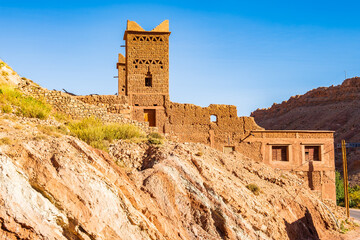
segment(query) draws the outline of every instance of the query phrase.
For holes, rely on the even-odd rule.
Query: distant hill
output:
[[[302,129],[325,130],[334,130],[335,143],[340,143],[341,139],[345,139],[348,142],[360,142],[360,77],[346,79],[340,86],[320,87],[312,90],[302,95],[293,96],[290,99],[279,104],[273,104],[273,106],[267,109],[258,109],[251,114],[255,119],[258,124],[266,129],[282,129],[286,130],[291,129],[298,130]],[[353,149],[349,149],[348,154],[350,179],[352,184],[360,184],[360,150]],[[337,151],[336,158],[336,167],[341,171],[341,155]]]

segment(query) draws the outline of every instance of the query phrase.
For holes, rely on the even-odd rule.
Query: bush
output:
[[[252,192],[256,195],[259,195],[260,193],[260,188],[255,184],[248,184],[246,187]]]
[[[127,124],[118,124],[114,123],[110,124],[105,124],[100,120],[93,117],[89,117],[91,118],[86,118],[80,121],[74,121],[69,123],[68,126],[71,133],[75,136],[86,142],[92,146],[103,150],[107,150],[108,146],[113,140],[120,139],[131,139],[144,137],[144,135],[139,128],[133,125]]]
[[[341,175],[337,170],[335,173],[335,177],[336,195],[336,201],[337,205],[342,206],[344,206],[344,183],[342,177],[341,179]]]
[[[11,113],[12,111],[12,107],[10,105],[6,104],[1,106],[1,111],[4,113]]]
[[[157,145],[160,145],[164,143],[164,137],[160,134],[156,132],[151,132],[153,133],[148,134],[147,138],[149,143]]]
[[[335,180],[336,190],[336,201],[338,206],[345,206],[344,186],[343,179],[338,171],[336,171],[335,176],[336,176]],[[360,208],[360,186],[358,185],[356,185],[352,187],[349,187],[349,207],[352,208]]]
[[[195,154],[195,155],[199,157],[201,157],[203,154],[204,153],[200,151]]]
[[[21,115],[25,117],[45,119],[49,116],[51,109],[50,105],[44,103],[34,98],[29,96],[25,96],[20,92],[12,87],[2,84],[0,87],[0,102],[1,108],[10,111],[10,107],[11,106],[16,109],[15,113],[18,115]]]
[[[0,145],[8,145],[12,144],[12,140],[7,137],[3,137],[5,138],[0,138]]]

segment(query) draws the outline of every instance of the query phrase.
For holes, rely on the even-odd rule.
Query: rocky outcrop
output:
[[[303,95],[299,95],[292,97],[287,101],[285,101],[280,104],[273,104],[272,108],[264,109],[258,109],[251,114],[259,125],[267,129],[286,130],[334,130],[335,143],[340,143],[341,139],[345,139],[348,142],[360,142],[360,77],[347,79],[339,86],[322,87],[309,91]],[[349,169],[350,179],[353,184],[360,184],[360,167],[358,163],[360,151],[351,148],[349,155]],[[340,150],[337,155],[337,168],[341,171],[341,159],[339,154]]]
[[[53,124],[53,122],[19,118],[11,115],[4,115],[0,120],[0,139],[6,139],[0,147],[0,239],[213,239],[342,239],[336,232],[336,224],[329,212],[320,201],[295,175],[271,168],[261,163],[255,163],[239,154],[224,154],[202,144],[182,144],[174,142],[168,142],[161,146],[118,141],[111,146],[108,154],[92,148],[74,137],[64,135],[46,136],[35,126]],[[250,184],[258,186],[258,191],[251,191]]]
[[[0,83],[4,83],[15,86],[21,82],[21,77],[8,65],[3,61],[0,58]]]

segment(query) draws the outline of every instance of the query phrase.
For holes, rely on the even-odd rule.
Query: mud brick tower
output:
[[[140,121],[148,121],[150,126],[157,127],[162,132],[166,120],[165,113],[165,109],[169,99],[169,38],[170,34],[169,29],[169,22],[166,20],[150,31],[146,31],[135,22],[131,21],[127,21],[127,28],[124,35],[126,53],[125,57],[119,53],[119,61],[117,64],[119,80],[118,94],[128,96],[129,102],[132,108],[132,119]]]

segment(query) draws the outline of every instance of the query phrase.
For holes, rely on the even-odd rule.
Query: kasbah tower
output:
[[[126,50],[126,58],[119,53],[119,61],[117,66],[119,79],[118,88],[118,94],[128,96],[128,101],[132,108],[132,119],[140,121],[148,121],[150,126],[157,127],[160,131],[164,131],[166,102],[169,103],[169,38],[170,34],[169,29],[169,23],[167,19],[151,31],[146,31],[139,26],[136,22],[129,21],[124,36]]]
[[[134,21],[128,21],[124,36],[125,44],[125,58],[121,53],[117,64],[118,74],[118,95],[125,99],[130,106],[131,118],[141,122],[148,122],[149,126],[163,133],[170,138],[174,137],[180,142],[196,142],[206,144],[226,153],[239,152],[255,161],[260,161],[272,167],[296,173],[322,200],[336,201],[335,185],[334,140],[332,131],[300,130],[266,130],[256,124],[252,117],[238,117],[236,106],[212,104],[207,107],[202,107],[191,104],[184,104],[171,102],[169,96],[169,22],[166,20],[150,31],[146,31]]]

